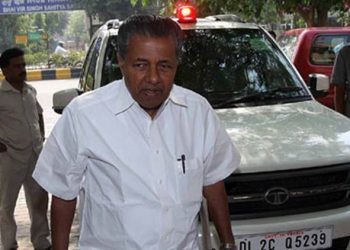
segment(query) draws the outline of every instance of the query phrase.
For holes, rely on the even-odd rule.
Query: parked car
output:
[[[350,42],[350,27],[316,27],[312,28],[304,28],[288,30],[278,38],[278,42],[284,51],[291,60],[299,72],[306,83],[310,84],[310,76],[314,76],[314,74],[321,74],[330,79],[336,53],[340,50],[341,47]],[[323,104],[331,108],[334,108],[334,102],[333,97],[334,93],[332,85],[328,94],[324,96],[316,96],[317,100]]]
[[[238,170],[225,180],[232,226],[239,250],[288,249],[346,249],[350,236],[350,120],[317,102],[311,93],[318,94],[327,92],[329,85],[323,85],[321,79],[315,78],[315,84],[310,91],[288,59],[266,30],[256,25],[233,20],[209,17],[181,23],[182,19],[176,19],[182,28],[185,36],[182,59],[178,68],[175,83],[191,89],[207,98],[218,115],[241,154],[242,162]],[[53,98],[53,108],[60,113],[71,99],[84,92],[94,90],[122,77],[116,58],[116,49],[119,24],[119,20],[111,20],[101,27],[92,38],[90,47],[85,60],[78,88],[56,92]],[[218,249],[218,239],[215,229],[210,227],[213,249]]]

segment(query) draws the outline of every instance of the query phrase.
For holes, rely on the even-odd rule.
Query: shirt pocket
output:
[[[179,199],[182,203],[186,203],[201,202],[202,198],[203,182],[203,165],[199,159],[180,159],[182,158],[176,160],[176,182],[178,195]]]

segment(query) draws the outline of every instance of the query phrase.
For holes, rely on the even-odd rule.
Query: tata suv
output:
[[[329,86],[316,77],[315,83],[310,91],[287,57],[264,29],[256,25],[242,22],[236,18],[211,16],[184,23],[177,19],[184,33],[183,55],[177,73],[175,82],[204,96],[212,105],[242,156],[242,161],[238,170],[225,180],[232,226],[239,250],[261,250],[346,249],[350,236],[350,119],[316,102],[311,92],[318,93],[327,91]],[[87,54],[77,89],[64,90],[54,95],[54,109],[60,113],[70,99],[82,92],[94,90],[122,77],[116,57],[118,29],[121,21],[111,20],[101,27],[92,38],[90,48]],[[218,238],[214,228],[210,225],[212,249],[218,249]]]

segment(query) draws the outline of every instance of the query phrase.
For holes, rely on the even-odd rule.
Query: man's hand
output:
[[[204,187],[203,190],[203,194],[207,201],[209,214],[218,232],[221,243],[225,244],[227,243],[234,246],[234,239],[231,227],[230,221],[229,210],[227,200],[227,195],[225,190],[224,181],[218,181],[220,182]]]
[[[2,152],[6,152],[7,150],[7,148],[5,144],[1,143],[0,144],[0,154]]]
[[[44,123],[44,119],[42,114],[39,114],[39,123],[40,131],[42,136],[42,140],[44,143],[45,139],[45,130]]]

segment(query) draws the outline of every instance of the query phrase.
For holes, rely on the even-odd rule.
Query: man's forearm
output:
[[[335,110],[340,113],[345,114],[345,87],[341,85],[335,85],[334,90],[334,100]]]
[[[45,129],[43,115],[41,114],[39,114],[39,124],[40,130],[43,140],[45,140]]]
[[[54,196],[52,197],[51,212],[51,221],[52,241],[52,245],[54,250],[67,250],[69,245],[69,237],[72,224],[74,216],[76,205],[76,199],[67,201]]]
[[[223,180],[219,182],[209,186],[204,187],[203,192],[204,197],[207,199],[208,208],[210,216],[216,228],[222,243],[234,243],[234,239],[231,227],[229,212],[226,193]]]

